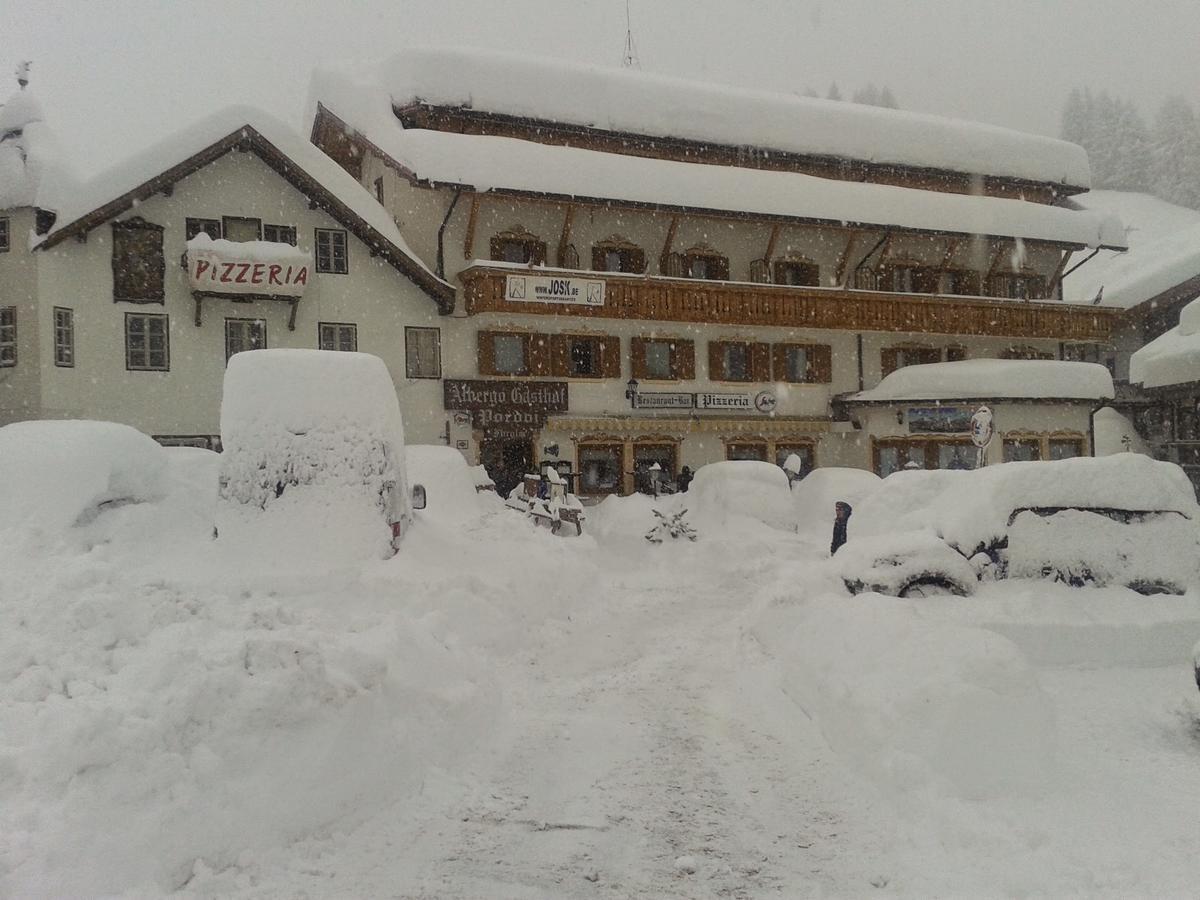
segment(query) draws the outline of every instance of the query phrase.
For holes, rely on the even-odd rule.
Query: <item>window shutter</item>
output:
[[[768,263],[765,259],[756,259],[751,261],[749,270],[750,274],[750,280],[755,283],[770,283]]]
[[[631,375],[634,379],[643,380],[647,377],[646,370],[646,340],[641,337],[632,337],[630,341],[630,349]]]
[[[677,252],[674,252],[667,255],[663,269],[663,274],[669,277],[678,278],[684,277],[685,263],[683,255]]]
[[[621,370],[620,338],[615,336],[606,336],[599,339],[600,365],[600,373],[602,378],[621,378]]]
[[[566,377],[569,373],[570,338],[563,334],[556,334],[548,337],[550,352],[550,370],[553,375],[559,377]],[[539,336],[534,335],[534,341]],[[533,368],[531,359],[531,369]]]
[[[717,341],[708,341],[708,371],[709,379],[713,381],[721,381],[725,380],[724,364],[724,350],[725,342]]]
[[[711,280],[729,281],[729,257],[721,256],[712,257],[712,259],[714,273]]]
[[[885,377],[899,368],[898,350],[894,348],[886,348],[881,351],[881,375]]]
[[[595,244],[592,248],[592,270],[597,272],[606,271],[606,249]]]
[[[545,241],[535,241],[531,242],[530,253],[530,265],[545,265],[547,245]]]
[[[646,261],[645,252],[642,248],[637,248],[629,251],[631,263],[631,272],[639,274],[645,273],[646,269]]]
[[[579,269],[579,254],[574,244],[568,244],[565,249],[559,261],[559,266],[563,268],[574,269]]]
[[[758,382],[769,382],[771,378],[771,345],[766,343],[753,343],[751,347],[751,381]]]
[[[551,374],[551,347],[552,339],[550,335],[544,334],[530,334],[528,338],[527,350],[529,374],[536,376],[547,376]]]
[[[490,240],[490,259],[494,261],[503,261],[503,240],[497,236],[493,236]]]
[[[966,348],[959,346],[951,346],[946,349],[946,359],[948,362],[957,361],[961,361],[966,359]]]
[[[678,380],[695,380],[695,346],[693,340],[675,340],[672,355],[672,373]]]
[[[495,332],[480,330],[478,334],[478,368],[481,375],[497,375],[495,367],[494,342]]]
[[[829,384],[832,380],[832,354],[830,345],[811,345],[806,347],[807,355],[807,374],[809,382],[824,384]]]
[[[113,273],[113,299],[139,302],[155,301],[162,302],[165,297],[164,285],[165,267],[163,228],[136,217],[128,221],[113,223],[112,269]]]
[[[772,345],[772,359],[773,379],[778,382],[783,382],[787,381],[787,356],[789,345],[780,343]]]

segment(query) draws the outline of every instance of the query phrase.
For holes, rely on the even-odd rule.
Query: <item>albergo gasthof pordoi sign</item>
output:
[[[194,239],[188,242],[187,267],[191,290],[217,294],[252,294],[291,297],[302,297],[310,278],[310,256],[290,245],[268,242],[237,242]]]

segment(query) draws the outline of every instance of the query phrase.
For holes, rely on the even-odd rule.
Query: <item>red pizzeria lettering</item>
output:
[[[234,282],[238,284],[247,284],[247,275],[251,266],[251,263],[237,263],[238,273]]]
[[[235,263],[227,262],[222,265],[222,271],[219,279],[221,283],[232,283],[230,276],[235,265]]]
[[[256,263],[252,266],[250,282],[255,285],[262,284],[263,280],[263,275],[264,263]]]
[[[308,270],[307,266],[303,266],[299,270],[293,282],[296,286],[304,286],[307,284],[308,276]]]
[[[282,266],[277,264],[273,264],[268,267],[268,283],[274,285],[281,285],[284,283],[278,279],[279,274],[282,270]]]
[[[204,260],[196,260],[195,265],[195,279],[199,280],[205,271],[211,267],[209,262]]]

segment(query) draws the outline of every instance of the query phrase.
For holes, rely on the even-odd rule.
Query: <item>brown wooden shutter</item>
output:
[[[592,270],[599,272],[606,271],[606,249],[594,244],[592,248]]]
[[[721,381],[725,380],[724,362],[724,355],[725,342],[717,341],[708,341],[708,359],[709,379],[713,381]]]
[[[530,265],[545,265],[547,246],[545,241],[530,241]]]
[[[479,372],[483,375],[497,375],[495,368],[494,343],[495,332],[480,330],[478,334],[478,348],[477,359]]]
[[[751,382],[769,382],[771,378],[771,348],[769,343],[755,343],[750,346],[751,368]]]
[[[729,281],[729,257],[721,256],[714,256],[712,260],[714,271],[713,280]]]
[[[811,345],[806,348],[807,356],[807,366],[808,380],[813,383],[828,384],[832,382],[832,354],[830,345]]]
[[[539,376],[547,376],[551,374],[551,354],[552,336],[539,333],[528,335],[527,352],[527,362],[530,375]]]
[[[663,268],[663,274],[669,277],[678,278],[685,277],[685,258],[681,253],[675,252],[671,252],[665,258]]]
[[[551,374],[560,377],[566,377],[569,373],[570,339],[568,335],[556,334],[549,337],[550,347],[550,362]]]
[[[599,339],[600,365],[600,373],[602,378],[621,378],[621,370],[620,338],[615,336],[606,336]]]
[[[640,248],[636,248],[629,251],[630,263],[631,272],[639,274],[646,272],[646,260],[645,251]]]
[[[114,300],[123,300],[137,302],[163,302],[165,295],[164,285],[165,263],[162,227],[136,217],[128,221],[113,223],[112,267]]]
[[[671,357],[672,376],[680,380],[695,380],[695,351],[694,340],[674,340]]]
[[[897,370],[899,365],[898,354],[899,351],[895,348],[886,348],[881,351],[881,373],[883,377]]]
[[[632,337],[630,341],[630,350],[631,376],[635,379],[643,380],[647,377],[646,364],[646,339],[639,337]]]
[[[494,261],[503,261],[503,249],[504,241],[499,237],[495,236],[490,239],[490,259]]]
[[[787,375],[787,355],[790,345],[782,343],[772,345],[772,362],[773,380],[780,382],[785,382],[788,380]]]

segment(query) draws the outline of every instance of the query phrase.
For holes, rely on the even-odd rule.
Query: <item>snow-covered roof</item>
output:
[[[1175,205],[1148,194],[1105,190],[1092,192],[1073,198],[1072,203],[1088,211],[1115,216],[1124,224],[1129,249],[1125,252],[1103,251],[1063,280],[1063,299],[1075,303],[1091,303],[1103,289],[1100,305],[1129,309],[1200,277],[1200,212]],[[1200,283],[1195,290],[1200,294]]]
[[[683,162],[617,154],[504,137],[472,135],[402,127],[386,103],[373,105],[361,98],[346,110],[335,108],[329,110],[419,180],[468,186],[480,191],[497,190],[681,208],[969,235],[984,235],[1048,241],[1083,246],[1124,246],[1120,222],[1100,215],[1027,201],[922,190],[882,184],[835,180],[796,173]]]
[[[77,186],[76,178],[65,164],[56,136],[47,124],[41,107],[32,90],[25,88],[14,93],[0,108],[0,210],[21,207],[39,207],[45,209],[57,209],[65,196]]]
[[[1147,344],[1132,355],[1130,361],[1130,382],[1150,388],[1200,382],[1200,298],[1188,304],[1181,312],[1179,325]]]
[[[694,81],[635,70],[574,63],[532,52],[519,54],[464,48],[412,47],[402,51],[382,63],[343,78],[334,73],[318,75],[319,98],[338,110],[342,93],[369,88],[385,93],[395,107],[424,103],[614,132],[759,148],[790,153],[1003,177],[1082,188],[1091,185],[1087,153],[1075,144],[993,126],[917,113]]]
[[[1090,400],[1111,399],[1114,395],[1112,378],[1108,369],[1100,364],[1051,360],[1020,360],[972,359],[962,361],[906,366],[887,375],[875,388],[851,395],[846,399],[852,402],[924,401],[986,399],[1001,400],[1018,399]]]
[[[230,106],[197,121],[186,128],[145,149],[81,185],[60,209],[55,225],[42,240],[42,246],[51,246],[73,232],[90,228],[128,209],[136,201],[162,190],[163,186],[187,175],[197,167],[196,160],[226,140],[240,135],[255,137],[286,159],[295,176],[301,176],[336,200],[343,208],[330,213],[355,219],[396,252],[396,256],[412,279],[435,295],[452,296],[453,287],[435,275],[407,245],[392,217],[365,188],[329,157],[279,120],[252,107]]]

